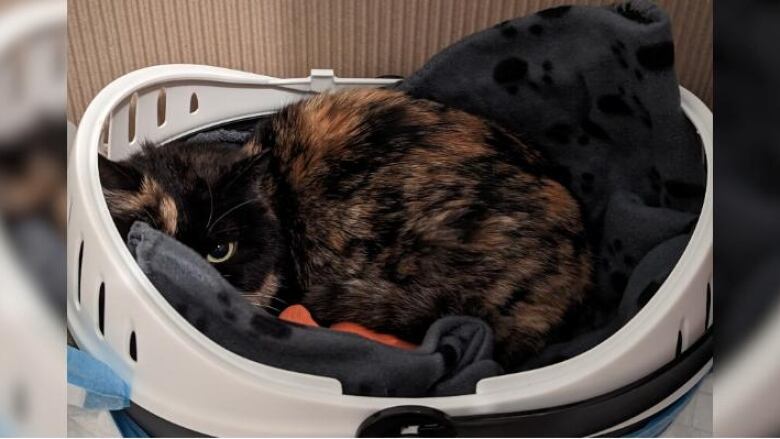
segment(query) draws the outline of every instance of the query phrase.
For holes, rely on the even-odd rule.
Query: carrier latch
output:
[[[381,410],[365,419],[356,432],[356,437],[455,437],[455,429],[448,415],[441,411],[429,407],[421,406],[408,405],[393,407]]]

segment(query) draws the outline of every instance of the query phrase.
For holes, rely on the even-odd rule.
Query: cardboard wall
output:
[[[559,4],[610,4],[615,0],[69,0],[68,23],[68,119],[77,122],[87,105],[99,90],[118,76],[145,66],[168,63],[190,63],[216,65],[280,77],[306,77],[311,68],[333,68],[339,77],[373,77],[384,74],[407,75],[423,64],[428,57],[464,36],[502,21]],[[712,0],[657,0],[673,19],[678,74],[681,82],[708,103],[712,104]]]

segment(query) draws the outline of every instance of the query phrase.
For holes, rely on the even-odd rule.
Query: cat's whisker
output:
[[[213,224],[208,229],[208,233],[211,233],[212,229],[217,224],[228,215],[239,208],[257,201],[259,201],[262,199],[259,197],[247,200],[229,209],[215,220]]]
[[[252,293],[248,294],[242,294],[246,297],[264,297],[281,302],[281,303],[286,306],[290,306],[287,302],[282,299],[275,296],[270,295],[261,293]]]
[[[210,199],[210,211],[207,223],[206,228],[209,229],[212,219],[214,211],[214,203],[212,190],[208,181],[205,181],[208,191]]]
[[[281,313],[281,311],[273,306],[260,304],[258,303],[254,303],[252,302],[251,304],[256,307],[265,309],[269,309],[274,311],[277,313]]]

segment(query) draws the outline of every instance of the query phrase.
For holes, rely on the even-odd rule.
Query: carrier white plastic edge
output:
[[[704,334],[706,321],[712,322],[711,301],[708,297],[712,273],[712,113],[699,99],[682,88],[682,108],[701,135],[708,168],[707,185],[703,209],[691,239],[676,267],[648,304],[620,330],[598,346],[572,359],[539,369],[482,380],[474,395],[414,399],[362,397],[341,394],[340,383],[333,379],[291,372],[255,363],[226,350],[195,330],[164,300],[137,266],[112,223],[99,183],[97,159],[98,151],[117,161],[138,148],[139,140],[166,141],[213,125],[272,112],[311,93],[349,87],[383,86],[396,80],[336,78],[331,70],[313,70],[310,78],[279,79],[238,71],[199,65],[162,65],[134,71],[110,83],[95,97],[82,118],[69,162],[68,251],[68,324],[79,346],[109,365],[131,384],[133,401],[158,416],[201,433],[222,436],[351,436],[366,417],[387,406],[418,404],[438,408],[453,416],[508,412],[542,408],[580,401],[622,387],[656,370],[674,358],[679,332],[684,350]],[[104,295],[104,333],[98,329],[100,292]],[[130,336],[136,333],[137,363],[129,355]],[[164,114],[158,115],[161,103],[164,88]]]

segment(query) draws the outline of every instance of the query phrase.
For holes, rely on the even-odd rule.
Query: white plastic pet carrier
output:
[[[154,434],[156,426],[174,434],[197,433],[216,436],[332,436],[413,434],[428,435],[538,435],[542,432],[592,434],[617,433],[638,424],[666,408],[695,385],[711,367],[712,278],[712,175],[709,171],[703,208],[691,239],[676,267],[645,307],[619,331],[589,351],[568,360],[538,369],[481,380],[474,394],[446,397],[414,398],[384,398],[343,395],[338,380],[287,371],[252,362],[221,347],[196,330],[167,303],[137,265],[115,227],[102,194],[98,171],[98,152],[114,160],[125,158],[139,147],[139,139],[162,142],[226,122],[271,113],[292,102],[316,93],[342,88],[383,86],[396,80],[336,78],[331,70],[313,70],[307,79],[279,79],[238,71],[199,65],[162,65],[135,71],[112,82],[95,97],[82,118],[69,162],[68,249],[68,323],[78,346],[109,365],[132,387],[133,417]],[[682,107],[702,138],[708,170],[712,170],[712,114],[693,94],[682,88]]]

